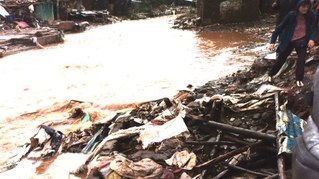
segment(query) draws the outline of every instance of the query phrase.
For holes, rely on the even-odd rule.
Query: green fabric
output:
[[[54,19],[54,12],[53,3],[51,2],[47,2],[43,3],[40,3],[36,5],[35,9],[36,17],[42,20],[43,21],[55,20]]]
[[[83,117],[81,122],[85,123],[90,121],[90,117],[89,114],[85,114],[85,116]]]

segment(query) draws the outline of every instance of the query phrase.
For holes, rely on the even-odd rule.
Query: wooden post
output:
[[[284,161],[283,157],[279,155],[277,161],[278,168],[279,178],[282,179],[286,179],[285,173],[284,170],[285,166],[284,168]],[[276,118],[277,123],[279,119],[279,111],[280,113],[279,106],[279,95],[277,91],[274,96],[275,98],[275,102]],[[279,149],[279,145],[277,141],[277,149]]]
[[[57,0],[56,7],[56,11],[57,15],[56,16],[57,20],[60,20],[60,13],[59,0]]]

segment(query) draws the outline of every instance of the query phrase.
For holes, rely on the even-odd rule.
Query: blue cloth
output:
[[[295,146],[295,138],[301,136],[304,130],[304,126],[306,125],[306,121],[305,121],[301,119],[290,111],[285,109],[282,113],[282,114],[277,122],[276,127],[278,131],[277,141],[278,143],[278,155],[282,154],[283,153],[292,153],[293,150]]]
[[[288,149],[292,151],[295,146],[295,138],[301,136],[303,131],[302,127],[300,126],[302,125],[301,122],[302,119],[301,119],[290,111],[289,110],[287,111],[289,120],[288,127],[284,133],[288,136],[288,138],[287,145]]]

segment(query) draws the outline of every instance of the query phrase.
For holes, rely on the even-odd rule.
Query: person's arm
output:
[[[276,43],[278,37],[287,26],[290,16],[291,18],[291,13],[287,14],[279,25],[278,24],[272,34],[270,42],[272,44]]]
[[[310,19],[312,23],[311,24],[311,28],[310,26],[311,30],[310,39],[308,43],[308,47],[311,48],[313,48],[315,45],[315,41],[317,41],[318,35],[318,24],[315,23],[315,16],[312,12],[310,15]]]
[[[275,50],[275,44],[279,35],[282,33],[283,29],[285,29],[286,28],[290,17],[291,17],[291,13],[290,13],[286,15],[280,24],[276,26],[275,30],[273,32],[270,40],[270,44],[268,45],[268,49],[272,51]]]

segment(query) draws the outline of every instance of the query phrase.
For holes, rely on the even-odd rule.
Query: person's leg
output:
[[[269,76],[271,77],[277,74],[278,72],[281,68],[285,62],[287,58],[291,53],[293,49],[293,47],[292,43],[289,43],[288,47],[282,52],[279,52],[276,63],[274,64],[272,68],[269,72]]]
[[[304,75],[304,70],[305,60],[307,53],[307,47],[296,47],[295,50],[296,48],[297,55],[298,57],[296,67],[296,81],[300,81],[300,83],[303,79]]]

